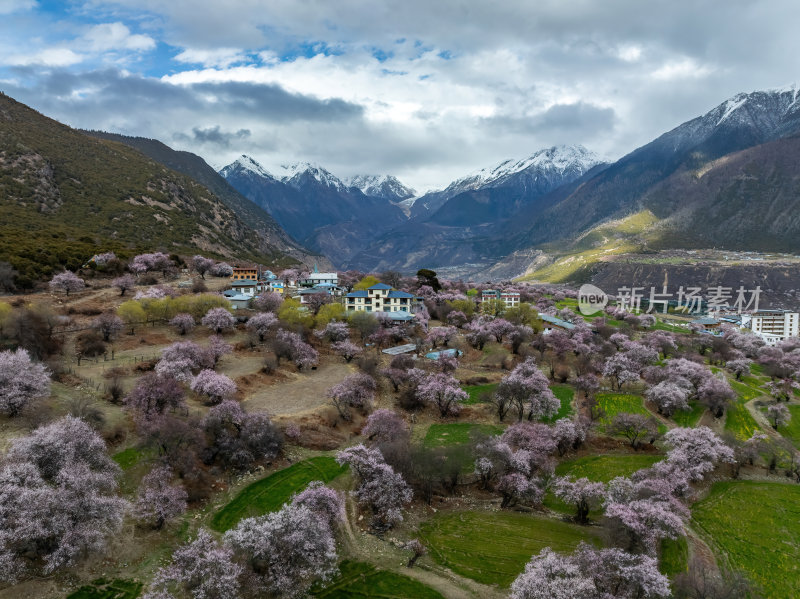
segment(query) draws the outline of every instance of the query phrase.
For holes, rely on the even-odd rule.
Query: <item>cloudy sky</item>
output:
[[[341,177],[361,173],[393,173],[420,191],[445,185],[452,179],[510,157],[522,158],[547,145],[580,143],[606,157],[616,158],[741,91],[778,87],[798,80],[800,5],[796,0],[626,0],[506,0],[500,3],[471,0],[147,0],[86,1],[0,0],[0,90],[69,125],[158,138],[172,147],[194,151],[218,168],[245,152],[269,168],[301,160],[317,162]]]

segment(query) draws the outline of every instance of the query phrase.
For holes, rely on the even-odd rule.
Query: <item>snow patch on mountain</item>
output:
[[[394,176],[390,175],[355,175],[355,176],[343,179],[345,183],[362,191],[365,195],[382,198],[394,202],[401,202],[413,198],[416,194],[415,190],[405,185]]]
[[[264,178],[275,179],[275,177],[255,160],[247,155],[242,154],[237,160],[220,170],[218,173],[226,179],[231,173],[238,171],[244,171]]]
[[[560,145],[538,151],[524,159],[509,159],[505,160],[493,168],[484,168],[450,184],[445,191],[458,193],[483,187],[492,187],[500,185],[514,175],[527,171],[533,174],[538,171],[544,174],[558,174],[563,175],[570,171],[580,176],[598,164],[602,162],[598,155],[581,145]]]
[[[304,178],[309,177],[314,179],[324,186],[343,192],[348,191],[348,186],[337,177],[322,167],[316,164],[308,162],[299,162],[293,164],[285,165],[281,165],[279,173],[280,180],[285,183],[297,188],[301,185]]]

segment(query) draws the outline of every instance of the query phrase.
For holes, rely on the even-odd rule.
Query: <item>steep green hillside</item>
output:
[[[295,262],[267,242],[204,186],[149,159],[137,151],[116,143],[94,139],[46,117],[0,93],[0,206],[4,215],[0,222],[0,261],[10,262],[21,274],[17,281],[23,285],[63,267],[76,268],[95,252],[113,250],[124,256],[141,249],[175,252],[202,252],[223,257],[257,260],[271,264]]]
[[[137,150],[146,156],[167,167],[185,175],[206,187],[262,236],[265,241],[291,256],[307,263],[315,262],[322,268],[332,267],[324,256],[311,252],[292,239],[266,211],[240,194],[233,187],[199,156],[190,152],[175,150],[157,140],[140,137],[134,137],[99,131],[82,131],[93,137],[121,143]]]

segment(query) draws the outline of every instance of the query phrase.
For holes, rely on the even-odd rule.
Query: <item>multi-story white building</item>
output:
[[[790,337],[796,337],[800,335],[800,313],[783,310],[760,310],[750,314],[749,325],[752,331],[759,336],[769,345],[774,345]]]
[[[421,298],[407,292],[395,290],[389,285],[379,283],[367,289],[348,293],[345,297],[345,307],[347,311],[390,312],[415,312],[421,304]]]
[[[481,303],[488,300],[493,300],[497,299],[502,300],[507,308],[519,306],[520,302],[520,293],[512,291],[502,291],[489,289],[481,292],[480,296],[477,297],[478,302]]]

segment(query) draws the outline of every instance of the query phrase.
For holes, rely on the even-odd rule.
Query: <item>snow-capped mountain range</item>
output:
[[[357,175],[344,180],[350,187],[354,187],[360,190],[366,195],[374,197],[379,197],[394,202],[402,201],[411,199],[416,195],[416,191],[400,182],[395,176],[389,175]]]
[[[507,159],[492,167],[478,170],[452,182],[443,190],[430,192],[417,199],[411,207],[412,215],[417,217],[435,212],[451,198],[468,191],[506,186],[522,188],[534,187],[542,191],[582,176],[602,162],[599,156],[581,145],[561,145],[540,150],[523,159]]]

